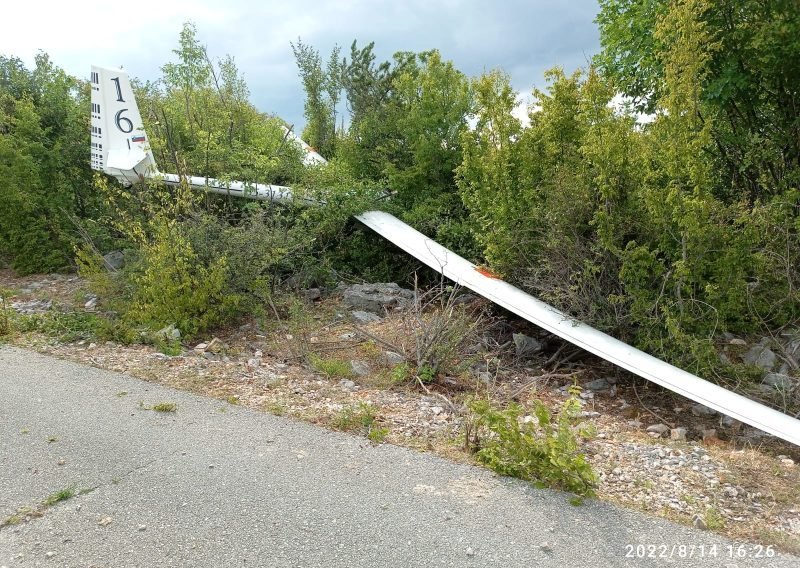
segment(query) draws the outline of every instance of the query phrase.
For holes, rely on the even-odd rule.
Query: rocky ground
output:
[[[485,317],[467,335],[471,367],[423,388],[403,373],[403,362],[414,357],[419,329],[436,329],[440,322],[415,311],[413,293],[367,287],[344,289],[329,298],[314,290],[305,293],[309,307],[302,318],[260,325],[255,321],[182,346],[179,354],[167,355],[148,345],[126,345],[92,340],[60,341],[47,332],[16,333],[4,339],[17,345],[220,399],[220,413],[234,403],[369,436],[375,443],[392,443],[438,453],[459,461],[474,461],[464,444],[468,415],[464,403],[471,396],[489,396],[501,403],[513,399],[523,403],[536,397],[555,409],[567,398],[569,385],[581,384],[582,419],[596,428],[596,436],[584,443],[583,449],[599,477],[598,497],[735,538],[775,545],[784,550],[800,553],[800,500],[795,493],[800,481],[800,450],[617,370],[552,338],[498,316]],[[21,278],[0,270],[0,289],[5,288],[5,306],[20,315],[97,310],[97,299],[86,293],[83,282],[75,276],[52,275]],[[797,374],[793,335],[773,342],[726,338],[722,357],[749,357],[764,369],[763,396],[794,396]],[[480,313],[481,301],[462,295],[455,301],[474,304]]]

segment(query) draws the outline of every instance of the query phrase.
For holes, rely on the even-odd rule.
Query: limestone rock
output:
[[[767,345],[769,341],[762,340],[759,344],[755,345],[746,352],[743,357],[743,361],[747,364],[757,366],[765,370],[771,371],[777,361],[777,356]]]
[[[387,364],[392,365],[396,365],[404,363],[406,360],[404,356],[395,352],[391,351],[384,351],[383,355],[383,359]]]
[[[395,283],[377,283],[375,284],[355,284],[345,289],[343,293],[343,300],[345,305],[360,311],[370,312],[374,314],[381,314],[388,309],[409,307],[414,297],[413,291],[402,288]]]
[[[165,341],[179,341],[181,337],[181,331],[172,324],[170,324],[155,333],[156,338]]]
[[[365,361],[357,360],[353,360],[349,363],[354,374],[358,376],[366,376],[370,375],[371,371],[370,366]]]
[[[796,385],[796,380],[789,376],[784,374],[774,373],[769,373],[762,379],[762,384],[770,387],[778,391],[786,392],[792,389]]]
[[[515,333],[512,337],[516,348],[516,356],[521,359],[529,357],[542,349],[542,346],[540,342],[533,338],[524,334],[519,334]]]
[[[361,310],[356,310],[351,312],[352,317],[354,321],[360,324],[366,324],[374,322],[381,321],[381,318],[377,315],[373,313]]]
[[[106,269],[110,271],[115,271],[119,270],[124,266],[125,262],[123,253],[119,250],[115,250],[103,255],[103,259]]]
[[[650,433],[656,433],[660,436],[670,431],[670,427],[665,424],[659,423],[660,424],[655,424],[648,427],[646,431]]]

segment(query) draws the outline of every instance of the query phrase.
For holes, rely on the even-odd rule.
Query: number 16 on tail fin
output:
[[[121,70],[92,66],[91,75],[91,168],[116,177],[124,185],[130,185],[143,176],[153,175],[157,170],[127,73]]]

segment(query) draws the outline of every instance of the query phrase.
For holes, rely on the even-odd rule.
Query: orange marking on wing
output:
[[[485,267],[481,266],[476,266],[475,269],[477,272],[489,278],[501,280],[502,278],[501,276],[493,272],[489,269]]]

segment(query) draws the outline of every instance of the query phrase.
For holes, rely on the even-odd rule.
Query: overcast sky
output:
[[[435,48],[470,77],[498,67],[511,74],[515,88],[524,93],[544,85],[543,70],[559,64],[569,71],[584,65],[599,48],[598,32],[593,21],[598,10],[597,0],[349,0],[302,2],[263,0],[128,0],[123,2],[72,0],[24,0],[5,3],[0,21],[0,55],[15,55],[30,64],[37,50],[47,51],[55,63],[75,75],[88,79],[90,64],[115,67],[124,66],[131,75],[147,81],[159,78],[161,65],[172,60],[182,23],[191,20],[196,24],[200,41],[206,45],[212,58],[231,54],[244,74],[256,106],[264,112],[274,112],[301,129],[303,121],[303,94],[289,42],[299,38],[320,50],[325,60],[336,42],[347,56],[354,38],[363,46],[373,40],[380,61],[390,58],[395,51],[418,51]]]

